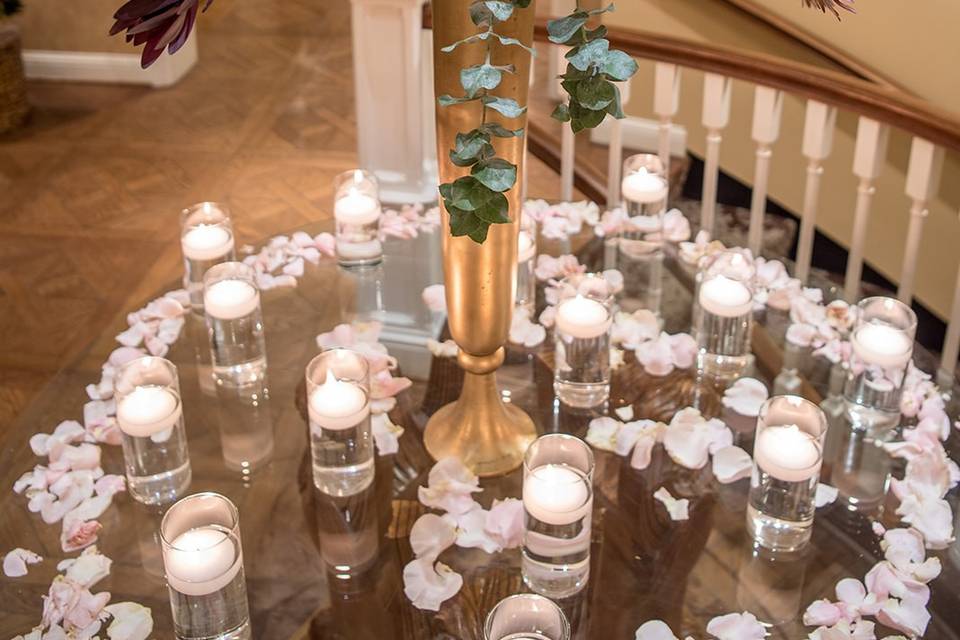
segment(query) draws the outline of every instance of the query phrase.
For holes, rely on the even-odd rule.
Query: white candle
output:
[[[347,194],[337,199],[335,203],[334,214],[336,220],[342,223],[356,225],[367,225],[377,221],[381,213],[380,204],[376,198],[361,192],[352,186]]]
[[[701,285],[699,293],[699,303],[702,309],[723,317],[739,317],[752,312],[753,304],[751,292],[748,287],[741,282],[722,275],[718,275],[704,281]]]
[[[224,320],[240,318],[252,313],[259,306],[259,291],[252,285],[246,281],[234,279],[220,280],[204,289],[204,309],[212,317]]]
[[[234,239],[231,233],[223,226],[202,224],[188,230],[181,239],[182,250],[185,257],[195,260],[213,260],[228,254],[234,247]]]
[[[911,358],[913,343],[906,333],[897,328],[882,324],[865,324],[856,330],[853,335],[852,344],[854,352],[866,363],[883,367],[897,369],[905,367]]]
[[[310,420],[325,429],[332,430],[341,430],[353,427],[367,417],[370,411],[368,397],[364,390],[354,383],[337,379],[328,368],[325,382],[310,393],[309,404]]]
[[[164,547],[164,564],[167,581],[171,588],[182,594],[193,596],[201,596],[213,593],[227,586],[238,573],[242,565],[242,554],[231,536],[222,530],[211,526],[188,530],[177,537],[169,548]]]
[[[518,235],[518,263],[523,263],[534,258],[536,254],[536,247],[534,239],[529,232],[521,230]]]
[[[623,178],[621,188],[623,198],[630,201],[645,204],[653,204],[665,200],[668,194],[667,180],[657,174],[651,173],[642,166],[638,171],[628,174]]]
[[[117,407],[117,420],[119,428],[126,434],[133,437],[149,437],[172,428],[180,418],[183,410],[179,400],[173,392],[163,387],[139,386],[120,400]]]
[[[597,337],[605,333],[610,328],[610,317],[609,313],[604,305],[592,299],[578,295],[561,302],[557,309],[555,322],[557,330],[564,334],[577,338],[588,339]]]
[[[779,426],[770,426],[761,430],[755,443],[754,456],[757,465],[768,474],[780,480],[790,482],[801,482],[809,480],[819,474],[821,463],[821,452],[819,442],[808,433],[802,430],[794,424]]]
[[[523,482],[523,501],[526,511],[539,521],[550,524],[560,525],[573,523],[590,514],[592,507],[592,497],[583,475],[564,465],[547,464],[533,469]]]

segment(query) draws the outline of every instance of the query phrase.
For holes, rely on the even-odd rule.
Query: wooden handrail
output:
[[[960,118],[894,88],[880,85],[841,73],[768,55],[695,42],[654,33],[610,27],[607,36],[612,48],[620,49],[635,57],[676,64],[779,89],[804,98],[817,100],[885,123],[949,149],[960,151]],[[535,41],[548,42],[547,19],[538,19],[535,25]]]

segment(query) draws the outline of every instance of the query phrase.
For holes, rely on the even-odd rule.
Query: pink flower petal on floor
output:
[[[84,589],[80,591],[79,597],[75,605],[65,613],[63,620],[65,631],[73,632],[73,637],[77,636],[77,631],[84,630],[90,627],[96,622],[101,612],[109,602],[111,594],[107,592],[101,592],[95,595]]]
[[[645,469],[649,466],[652,456],[653,449],[657,441],[657,437],[646,436],[639,439],[634,446],[630,462],[630,466],[635,469],[641,470]],[[658,422],[658,432],[662,432],[666,425]]]
[[[674,365],[679,368],[684,369],[692,367],[694,365],[698,349],[697,343],[690,334],[682,333],[669,335],[669,341]]]
[[[636,348],[635,353],[637,359],[648,374],[659,377],[665,376],[671,373],[674,368],[672,349],[668,334],[662,333],[659,338],[645,342]]]
[[[924,603],[909,599],[900,600],[888,599],[883,605],[876,618],[879,622],[894,629],[905,632],[911,636],[923,636],[930,621],[931,617]]]
[[[680,521],[689,519],[689,499],[677,499],[664,487],[660,487],[652,496],[662,503],[665,507],[671,519],[675,521]]]
[[[81,549],[94,543],[98,538],[99,531],[102,529],[102,525],[96,521],[90,521],[88,522],[77,519],[64,521],[61,536],[61,546],[63,551],[67,553]]]
[[[658,337],[660,332],[658,319],[654,313],[646,309],[639,309],[631,314],[620,312],[615,315],[611,331],[611,342],[615,344],[622,344],[624,348],[633,350],[643,343]]]
[[[768,634],[765,627],[758,621],[754,615],[747,612],[733,613],[711,619],[708,623],[706,628],[707,632],[717,637],[718,640],[763,640]]]
[[[663,215],[662,224],[662,230],[663,236],[666,241],[676,243],[688,241],[691,236],[691,227],[689,221],[679,209],[674,208],[669,210]]]
[[[791,344],[801,347],[810,347],[817,335],[817,330],[815,326],[809,324],[799,323],[793,323],[788,328],[786,334],[786,340]]]
[[[393,423],[390,419],[388,413],[384,412],[380,413],[374,412],[371,416],[371,430],[375,443],[378,454],[382,456],[396,454],[399,450],[399,439],[404,432],[403,428]]]
[[[516,309],[513,315],[509,332],[509,339],[511,343],[522,345],[527,348],[533,348],[544,342],[546,335],[546,331],[543,326],[532,322],[529,318],[526,312]]]
[[[100,553],[95,545],[84,549],[80,556],[62,561],[57,566],[58,571],[65,571],[65,577],[88,589],[110,574],[112,562],[109,558]]]
[[[749,417],[755,417],[759,415],[760,408],[769,397],[769,393],[765,384],[759,380],[749,377],[744,377],[735,381],[724,393],[722,400],[723,405],[737,413]]]
[[[744,478],[750,477],[753,466],[752,457],[744,450],[735,446],[727,446],[715,452],[712,459],[712,470],[714,475],[720,483],[728,484]]]
[[[635,640],[678,640],[666,623],[660,620],[650,620],[641,625],[635,632]]]
[[[27,565],[42,562],[42,557],[35,553],[29,550],[21,548],[16,548],[5,554],[3,562],[3,572],[5,576],[13,578],[25,576],[28,572]]]
[[[126,486],[125,477],[120,475],[110,474],[101,477],[95,481],[94,489],[97,494],[105,496],[107,495],[111,496],[117,493],[125,490]]]
[[[488,513],[477,502],[473,508],[462,514],[454,514],[448,513],[443,516],[444,520],[456,528],[456,545],[465,548],[480,548],[489,553],[499,552],[501,548],[497,541],[487,533],[486,528]]]
[[[841,618],[843,613],[840,607],[826,599],[821,599],[810,604],[803,615],[802,621],[805,626],[817,626],[830,627],[836,624]]]
[[[443,518],[435,514],[428,513],[419,517],[411,529],[409,537],[412,550],[417,558],[423,558],[433,561],[445,550],[454,544],[457,538],[456,528]]]
[[[104,610],[112,616],[113,620],[106,630],[110,640],[148,640],[153,630],[153,621],[150,609],[139,604],[130,602],[123,602],[106,606]]]
[[[112,352],[108,359],[108,363],[114,367],[119,367],[133,360],[141,357],[145,355],[144,351],[135,348],[127,347],[119,347]]]
[[[412,382],[409,378],[397,376],[393,376],[389,370],[384,369],[375,374],[371,378],[371,398],[378,399],[397,396],[401,392],[412,386]]]
[[[413,560],[404,567],[403,574],[404,593],[414,606],[422,610],[439,611],[441,604],[456,594],[462,586],[463,582],[462,576],[453,571],[450,567],[441,563],[434,563],[427,558]]]
[[[88,443],[84,443],[77,445],[67,445],[50,454],[51,466],[56,465],[60,468],[71,470],[91,470],[99,467],[101,459],[101,450],[98,446]]]
[[[710,429],[698,410],[691,408],[686,408],[676,414],[665,431],[663,437],[663,443],[667,452],[675,463],[691,469],[699,469],[704,467],[709,459],[709,451],[711,443]]]
[[[470,494],[481,491],[478,478],[456,458],[448,457],[437,462],[428,474],[428,487],[418,487],[418,496],[421,502],[426,506],[459,515],[471,510],[476,503]]]
[[[436,284],[425,287],[422,293],[422,298],[425,304],[430,311],[438,313],[445,312],[446,310],[445,285],[441,284]]]
[[[837,498],[839,494],[838,489],[829,485],[820,482],[817,486],[815,496],[815,507],[820,508],[828,505],[834,502]]]
[[[45,627],[61,623],[64,617],[79,601],[81,593],[84,589],[77,583],[58,575],[52,583],[43,601],[43,610],[41,623]]]
[[[314,240],[316,248],[323,254],[329,257],[335,256],[336,248],[335,238],[330,232],[324,232],[315,236]]]
[[[587,443],[596,448],[608,451],[616,451],[617,445],[617,437],[623,424],[611,417],[601,417],[593,419],[589,424],[587,433],[585,439]]]
[[[619,430],[616,435],[615,442],[615,451],[618,455],[625,456],[629,454],[640,440],[644,439],[648,441],[644,446],[652,447],[658,438],[661,424],[651,420],[640,420],[626,423]]]
[[[486,532],[495,540],[502,549],[511,549],[519,547],[522,543],[525,530],[524,519],[526,514],[521,500],[514,498],[509,498],[504,500],[495,500],[487,515],[485,527]]]

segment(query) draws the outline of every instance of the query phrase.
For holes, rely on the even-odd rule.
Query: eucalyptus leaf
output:
[[[589,15],[586,11],[577,11],[565,17],[549,21],[547,25],[549,40],[557,44],[567,44],[587,22]]]
[[[587,41],[590,41],[605,37],[608,31],[606,25],[600,25],[595,29],[589,30],[585,30],[585,37]]]
[[[607,113],[618,119],[624,119],[625,115],[622,108],[622,102],[620,90],[615,84],[611,83],[615,96],[614,101],[609,104],[606,109]]]
[[[445,94],[438,97],[438,103],[443,107],[470,102],[480,98],[473,96],[456,97]]]
[[[570,112],[567,104],[561,104],[563,103],[557,105],[551,115],[552,118],[561,122],[567,122],[571,120]]]
[[[508,215],[509,209],[509,204],[506,197],[501,193],[491,191],[492,197],[479,206],[473,213],[483,221],[490,224],[500,224],[509,223],[510,219]]]
[[[508,20],[512,15],[514,8],[513,3],[503,0],[485,0],[484,4],[497,20],[501,22]]]
[[[614,80],[621,81],[625,81],[634,75],[638,69],[638,64],[632,57],[622,51],[614,50],[607,53],[602,65],[602,72]]]
[[[465,68],[460,71],[460,82],[469,97],[475,97],[481,89],[491,90],[496,88],[500,84],[502,76],[500,69],[486,63]]]
[[[531,47],[527,46],[517,39],[512,37],[506,37],[499,34],[494,33],[493,35],[497,37],[501,44],[505,46],[518,46],[522,48],[535,57],[536,53]]]
[[[508,98],[503,98],[487,95],[489,96],[483,96],[482,100],[483,104],[509,118],[513,118],[518,117],[526,111],[526,107],[521,107],[515,100]]]
[[[600,76],[586,80],[580,81],[577,86],[575,94],[572,93],[579,104],[588,109],[595,110],[605,110],[607,106],[615,100],[616,96],[616,90],[612,83]]]
[[[495,192],[504,192],[513,187],[516,182],[517,174],[517,167],[503,158],[493,158],[491,159],[482,161],[474,165],[471,172],[473,176],[485,186]]]
[[[489,134],[479,130],[474,130],[465,134],[457,133],[455,141],[455,148],[450,151],[450,159],[455,165],[463,167],[472,165],[479,161],[494,156],[494,150],[490,142]]]
[[[503,138],[518,137],[523,135],[523,128],[516,129],[512,130],[504,127],[496,123],[485,123],[479,128],[484,132],[497,137]]]
[[[577,69],[584,72],[594,66],[600,67],[605,63],[609,47],[609,42],[605,39],[597,39],[579,47],[572,49],[566,56],[570,63]]]
[[[526,8],[530,6],[532,0],[512,0],[516,7],[521,8]]]
[[[582,106],[578,103],[572,101],[570,106],[571,124],[574,133],[579,133],[581,130],[594,128],[602,122],[606,115],[606,110],[593,110]]]
[[[485,26],[491,24],[493,18],[493,14],[487,7],[483,0],[478,0],[470,5],[469,9],[471,20],[476,26]]]
[[[481,182],[474,176],[464,176],[453,182],[450,195],[447,199],[451,205],[464,211],[475,211],[487,206],[491,200],[496,200],[495,196],[499,195]]]
[[[467,236],[479,244],[482,244],[486,239],[489,227],[489,223],[484,221],[470,212],[460,210],[445,203],[448,212],[450,217],[450,226],[451,234],[456,237],[463,236]]]
[[[454,51],[459,46],[465,44],[469,44],[486,40],[491,36],[492,32],[490,31],[483,31],[446,46],[441,49],[442,52],[449,53]]]

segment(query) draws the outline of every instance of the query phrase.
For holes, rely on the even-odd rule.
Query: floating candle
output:
[[[182,413],[182,407],[176,395],[165,387],[139,386],[120,400],[117,407],[117,420],[119,428],[126,434],[133,437],[149,437],[174,427]]]
[[[741,282],[722,275],[718,275],[707,279],[701,284],[698,298],[701,308],[713,314],[725,317],[739,317],[752,312],[753,305],[751,290]]]
[[[607,331],[610,326],[610,315],[605,306],[595,300],[578,295],[561,302],[558,307],[555,321],[557,330],[564,334],[575,338],[586,339],[598,337]]]
[[[902,330],[885,324],[872,323],[861,326],[853,334],[852,345],[854,352],[866,363],[883,367],[897,369],[905,367],[911,358],[913,343],[909,336]]]
[[[170,546],[164,549],[164,564],[168,585],[179,593],[192,596],[199,596],[211,594],[227,586],[240,570],[242,563],[239,547],[231,536],[221,529],[213,526],[207,526],[188,530],[176,537]]]
[[[341,430],[353,427],[367,417],[370,411],[368,396],[362,388],[352,382],[344,380],[338,380],[328,368],[325,382],[310,393],[309,404],[310,420],[325,429],[332,430]]]
[[[769,426],[759,432],[754,450],[754,458],[758,466],[768,474],[780,480],[790,482],[805,482],[818,475],[821,464],[821,450],[818,440],[794,424],[778,426]]]
[[[662,177],[654,173],[650,173],[644,166],[637,171],[630,173],[623,178],[621,188],[623,199],[644,204],[651,204],[666,200],[668,193],[667,181]]]
[[[214,318],[228,320],[244,317],[257,309],[260,301],[259,291],[251,284],[245,281],[236,279],[229,279],[216,282],[206,287],[204,291],[204,307],[207,314]]]
[[[225,256],[234,249],[234,237],[224,226],[216,225],[201,224],[188,230],[181,239],[182,250],[185,257],[194,260],[213,260]]]
[[[523,502],[528,513],[541,522],[559,525],[576,522],[590,513],[592,506],[590,489],[583,475],[567,465],[547,464],[532,470],[523,482]]]
[[[346,194],[340,197],[335,201],[334,214],[336,220],[342,224],[363,225],[371,224],[377,221],[381,213],[380,203],[376,198],[360,191],[352,186]]]

